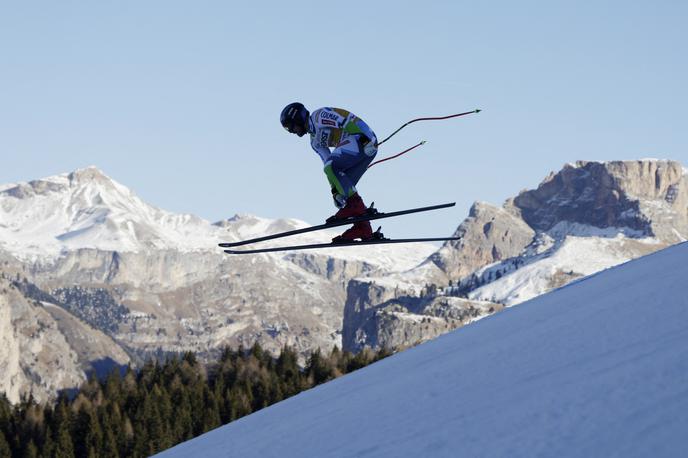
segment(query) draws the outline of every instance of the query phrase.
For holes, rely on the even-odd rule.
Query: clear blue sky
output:
[[[319,2],[139,1],[105,2],[39,2],[3,2],[0,9],[0,183],[24,181],[95,165],[154,205],[171,211],[192,213],[213,221],[241,212],[268,217],[296,217],[315,224],[334,211],[320,161],[306,140],[285,133],[277,120],[283,105],[299,99],[310,108],[335,105],[358,113],[382,138],[413,117],[445,115],[481,107],[485,112],[459,120],[412,124],[381,148],[378,158],[391,155],[425,138],[427,146],[369,170],[359,185],[362,196],[384,210],[456,200],[458,208],[383,223],[388,236],[449,236],[475,199],[499,204],[522,189],[535,187],[549,172],[578,159],[608,160],[653,157],[676,159],[688,165],[688,3],[683,1],[495,2],[435,1]]]

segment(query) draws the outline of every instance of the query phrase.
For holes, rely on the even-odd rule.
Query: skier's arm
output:
[[[331,154],[330,148],[328,146],[329,138],[331,134],[331,130],[328,128],[323,128],[321,127],[314,132],[311,136],[311,146],[322,159],[324,166],[324,171],[329,183],[334,197],[337,194],[343,195],[343,188],[339,182],[332,168],[332,163],[330,158]]]
[[[331,152],[328,146],[328,142],[330,134],[330,129],[325,129],[321,128],[315,130],[315,132],[311,133],[311,146],[315,152],[319,155],[325,165],[330,159]]]

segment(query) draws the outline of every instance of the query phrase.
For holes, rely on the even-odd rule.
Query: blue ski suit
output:
[[[342,109],[325,107],[316,110],[309,116],[308,129],[311,140],[311,146],[322,159],[324,166],[324,170],[334,194],[336,190],[335,201],[342,202],[357,192],[355,186],[365,172],[377,153],[377,139],[374,133],[366,123],[352,113]]]

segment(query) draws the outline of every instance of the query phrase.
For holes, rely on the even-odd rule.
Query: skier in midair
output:
[[[349,111],[338,108],[322,107],[310,114],[303,104],[296,102],[286,106],[281,113],[280,120],[283,127],[289,132],[301,137],[309,133],[312,147],[323,161],[325,174],[330,185],[334,202],[339,210],[326,221],[330,222],[350,217],[366,215],[367,208],[355,187],[365,172],[377,153],[377,139],[374,133],[366,123]],[[361,221],[356,223],[342,234],[334,238],[333,242],[351,241],[357,239],[365,240],[373,238],[373,232],[369,221]]]

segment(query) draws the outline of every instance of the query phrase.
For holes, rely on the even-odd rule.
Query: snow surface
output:
[[[514,305],[536,297],[552,288],[550,280],[558,272],[565,272],[585,276],[622,263],[631,259],[634,255],[623,248],[623,244],[626,238],[622,233],[614,237],[595,236],[587,237],[568,236],[557,246],[533,257],[529,263],[510,273],[468,293],[471,299],[503,303],[508,306]],[[479,275],[487,270],[499,268],[501,264],[497,263],[478,270]],[[648,245],[654,245],[658,243],[654,238],[637,239]]]
[[[684,243],[596,274],[462,328],[265,409],[164,452],[164,457],[339,457],[362,456],[388,457],[449,456],[513,457],[550,456],[658,457],[685,456],[688,448],[688,314],[688,243]]]

